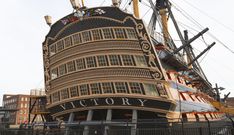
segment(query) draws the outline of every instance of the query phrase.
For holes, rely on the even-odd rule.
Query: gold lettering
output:
[[[70,102],[73,108],[76,108],[73,102]]]
[[[87,105],[85,101],[86,100],[80,100],[79,102],[81,106],[86,107]]]
[[[114,103],[114,100],[111,98],[106,98],[105,100],[106,104],[111,105],[115,104]]]
[[[95,104],[95,106],[100,104],[97,103],[98,99],[91,99],[91,102],[92,100]]]
[[[65,111],[66,109],[65,104],[63,104],[59,106],[62,107]]]
[[[144,102],[148,101],[146,100],[138,99],[136,100],[140,101],[142,107],[143,105],[144,107]]]
[[[123,104],[121,105],[132,105],[129,103],[129,99],[127,98],[122,98],[122,102]]]

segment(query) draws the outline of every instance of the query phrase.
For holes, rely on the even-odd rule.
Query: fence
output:
[[[5,130],[0,130],[0,135],[234,135],[234,130],[233,128],[223,127],[218,127],[209,129],[207,128],[203,128],[199,127],[201,128],[187,128],[181,129],[175,128],[155,129],[138,129],[134,130],[130,129],[107,129],[109,130],[95,129],[84,130],[76,129],[68,130],[64,129],[50,130],[15,130],[11,129]]]
[[[109,122],[105,121],[82,121],[74,123],[60,123],[58,126],[58,123],[45,123],[37,124],[33,126],[26,126],[21,129],[0,129],[0,135],[234,135],[234,124],[231,119],[224,121],[214,121],[192,122],[171,122],[160,120],[155,121],[149,120],[143,120],[136,123],[119,121],[113,121]]]

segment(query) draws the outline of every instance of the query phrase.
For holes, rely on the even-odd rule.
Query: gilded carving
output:
[[[49,91],[50,85],[49,87],[49,83],[51,76],[50,78],[49,66],[50,68],[49,55],[49,51],[48,46],[49,45],[45,44],[43,46],[43,53],[44,61],[44,65],[45,69],[44,67],[45,82],[45,90],[48,91]]]

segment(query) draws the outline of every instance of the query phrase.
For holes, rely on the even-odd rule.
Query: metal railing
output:
[[[228,119],[220,121],[211,121],[189,122],[183,122],[183,120],[175,122],[169,122],[165,119],[149,120],[143,120],[141,119],[134,123],[130,121],[125,121],[121,120],[117,121],[81,121],[70,123],[64,122],[60,123],[55,121],[47,123],[34,123],[34,125],[23,125],[21,129],[13,129],[5,128],[0,129],[0,135],[234,135],[234,124],[232,119]]]
[[[90,129],[86,130],[78,129],[68,129],[70,130],[63,129],[37,130],[22,130],[10,129],[0,130],[0,135],[234,135],[234,130],[233,128],[225,127],[216,127],[211,129],[205,128],[199,127],[201,128],[184,128],[183,130],[180,128],[161,128],[163,129],[152,128],[146,129],[148,128],[138,129],[128,129],[124,128],[114,129],[105,129],[107,130],[101,129]]]

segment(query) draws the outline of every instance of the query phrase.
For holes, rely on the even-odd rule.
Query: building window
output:
[[[82,43],[81,37],[80,33],[76,33],[78,34],[73,35],[73,40],[74,44],[78,44]]]
[[[83,59],[80,59],[76,60],[77,70],[82,69],[86,68],[85,67],[85,59],[81,58]]]
[[[79,86],[80,90],[80,94],[81,96],[85,95],[89,95],[89,92],[87,84],[84,84]]]
[[[106,83],[101,83],[102,87],[103,94],[104,93],[113,93],[113,91],[112,86],[110,82],[104,82]]]
[[[131,82],[129,83],[130,87],[131,93],[136,94],[143,94],[142,87],[141,89],[140,83],[135,82]]]
[[[96,67],[96,64],[95,57],[93,56],[89,57],[86,58],[87,68]]]
[[[127,90],[126,84],[123,82],[117,82],[113,83],[115,84],[115,89],[117,93],[128,93]]]
[[[159,94],[155,85],[153,84],[144,84],[144,88],[146,95],[155,96],[159,96]]]
[[[97,56],[98,64],[100,66],[107,66],[107,60],[105,55],[100,55],[102,56]]]
[[[84,31],[86,32],[82,32],[82,35],[83,39],[82,37],[84,43],[85,42],[91,41],[91,36],[89,31]]]
[[[100,93],[100,88],[98,83],[93,83],[91,84],[90,85],[90,89],[92,94],[100,94],[101,92]]]
[[[24,108],[24,104],[22,102],[20,107],[23,108]]]
[[[119,65],[120,65],[120,61],[118,55],[109,55],[110,65],[114,66]]]
[[[72,86],[74,87],[70,87],[70,93],[71,97],[75,97],[78,96],[78,91],[77,86]]]
[[[110,28],[104,28],[103,30],[102,28],[103,35],[105,39],[113,39],[113,36]]]
[[[65,46],[66,48],[72,46],[72,42],[71,37],[67,37],[66,39],[65,37],[64,43],[65,41]]]
[[[28,107],[27,102],[24,107],[27,108]]]
[[[73,61],[71,61],[67,63],[67,68],[68,72],[72,72],[76,70],[75,66],[75,62]]]
[[[144,56],[136,55],[138,56],[135,56],[136,63],[138,66],[147,67],[148,66]]]
[[[115,35],[117,39],[124,39],[125,38],[124,29],[122,28],[114,28]]]
[[[68,89],[67,88],[62,90],[61,91],[61,99],[65,99],[69,98]]]
[[[52,94],[52,102],[56,102],[59,101],[59,92],[56,92]]]
[[[64,48],[64,44],[63,40],[61,40],[57,42],[57,51],[59,52],[63,50]]]
[[[59,75],[61,76],[66,74],[66,64],[62,64],[64,65],[60,65],[59,68]]]
[[[102,38],[100,33],[99,29],[95,29],[97,30],[92,30],[93,41],[94,40],[100,40]]]
[[[23,98],[22,96],[21,101],[24,101],[24,97]]]
[[[54,79],[58,77],[58,68],[55,68],[51,70],[51,79]]]
[[[56,44],[52,44],[52,46],[51,44],[49,48],[50,56],[51,56],[55,54],[56,52]]]
[[[127,66],[133,66],[134,65],[133,58],[132,56],[128,55],[122,55],[122,60],[124,65]]]
[[[136,33],[134,29],[131,29],[127,28],[126,31],[129,39],[137,39],[137,37]]]
[[[167,94],[164,84],[158,83],[157,83],[156,87],[160,95],[163,96],[161,95],[167,96]]]

